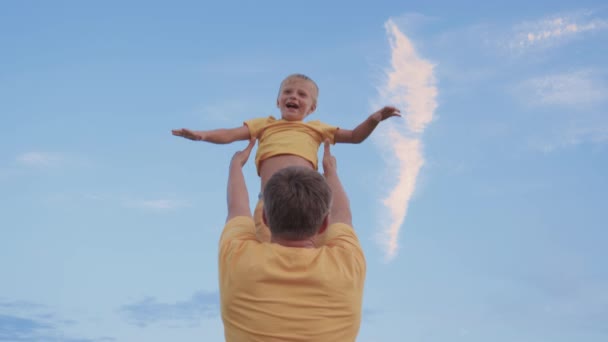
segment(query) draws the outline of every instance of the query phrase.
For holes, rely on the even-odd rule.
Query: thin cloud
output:
[[[49,324],[32,319],[9,315],[4,315],[0,314],[0,341],[37,341],[40,336],[46,333],[51,327]]]
[[[578,12],[560,15],[556,15],[531,22],[526,22],[516,25],[513,30],[513,36],[508,45],[511,49],[521,52],[531,48],[545,48],[557,45],[589,32],[608,29],[608,21],[600,18],[592,18],[592,12]]]
[[[21,301],[0,301],[0,329],[0,341],[13,341],[32,342],[45,341],[68,342],[88,342],[115,341],[115,339],[110,337],[92,338],[80,338],[68,337],[63,330],[65,325],[71,325],[78,322],[71,320],[62,320],[55,318],[55,315],[47,312],[44,306],[29,302]]]
[[[530,142],[531,147],[536,150],[546,153],[550,153],[557,150],[586,143],[601,144],[608,144],[608,121],[598,115],[582,121],[565,123],[560,129],[555,129],[551,135],[543,137],[542,139],[538,138]]]
[[[27,152],[17,157],[17,161],[21,163],[29,166],[40,167],[44,167],[54,165],[61,161],[63,159],[58,155],[49,153],[39,152]]]
[[[17,301],[0,301],[0,309],[7,310],[5,309],[18,310],[32,310],[44,308],[42,305],[27,301],[19,301],[15,300]]]
[[[168,210],[172,210],[177,208],[186,206],[185,202],[179,200],[165,199],[156,199],[152,200],[128,200],[123,203],[124,207],[133,208],[146,209],[160,211]]]
[[[580,143],[584,141],[589,141],[593,143],[599,144],[603,144],[608,143],[608,120],[604,120],[602,121],[598,120],[595,122],[587,123],[579,125],[574,125],[568,132],[571,141],[575,144]]]
[[[194,323],[203,318],[217,317],[220,313],[219,304],[219,292],[205,292],[201,291],[196,293],[189,300],[172,303],[163,303],[158,301],[154,298],[148,297],[136,303],[123,306],[120,311],[124,313],[132,323],[138,326],[145,326],[162,321],[179,321],[190,324]]]
[[[395,121],[378,135],[380,144],[388,146],[393,153],[388,158],[389,163],[396,165],[398,182],[382,202],[389,212],[388,228],[381,233],[380,241],[385,249],[387,259],[391,259],[397,255],[399,233],[407,214],[409,203],[415,191],[417,178],[420,170],[424,164],[422,149],[421,135],[427,126],[433,119],[433,115],[437,105],[436,98],[438,93],[434,73],[435,66],[430,62],[420,57],[410,39],[403,33],[399,29],[393,21],[389,20],[385,25],[391,48],[391,66],[387,73],[387,81],[379,89],[379,101],[383,103],[390,103],[402,109],[405,125]]]
[[[173,198],[164,198],[148,199],[136,198],[139,196],[120,195],[109,193],[73,193],[59,192],[48,195],[44,199],[45,203],[52,205],[71,206],[78,205],[82,205],[86,203],[92,203],[96,206],[103,205],[114,207],[118,206],[123,208],[159,212],[167,212],[192,205],[190,201]]]
[[[543,129],[539,129],[530,142],[532,148],[545,153],[549,153],[559,149],[586,143],[599,144],[604,144],[608,142],[608,120],[602,107],[608,100],[608,84],[605,80],[605,72],[588,68],[570,72],[546,75],[531,78],[521,82],[513,88],[515,97],[535,111],[543,112],[550,111],[550,120],[542,122]]]
[[[608,98],[608,87],[604,81],[599,77],[600,73],[593,70],[588,69],[571,72],[562,73],[532,78],[521,82],[518,87],[518,91],[528,103],[538,105],[553,105],[560,106],[565,105],[569,106],[592,105],[606,101]]]

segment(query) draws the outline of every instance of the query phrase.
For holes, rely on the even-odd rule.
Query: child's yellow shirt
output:
[[[328,125],[317,120],[308,122],[298,121],[289,121],[281,119],[277,120],[272,116],[264,118],[257,118],[243,122],[249,129],[251,137],[255,137],[258,141],[258,145],[255,162],[259,174],[261,162],[273,156],[284,154],[297,155],[311,162],[316,170],[318,169],[318,150],[321,143],[327,139],[333,144],[335,143],[335,133],[339,127]]]

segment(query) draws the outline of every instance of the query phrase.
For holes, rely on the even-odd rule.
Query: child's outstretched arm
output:
[[[219,129],[204,131],[194,131],[183,128],[176,130],[172,130],[172,135],[179,136],[192,140],[209,142],[217,144],[227,144],[235,141],[246,140],[250,139],[250,134],[247,126],[243,125],[244,126],[230,129]]]
[[[401,117],[400,110],[395,107],[390,106],[386,106],[372,114],[363,122],[357,126],[354,130],[338,129],[335,135],[335,143],[360,143],[366,139],[371,134],[378,124],[380,122],[388,118],[396,116]]]

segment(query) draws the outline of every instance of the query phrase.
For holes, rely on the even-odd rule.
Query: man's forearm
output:
[[[348,197],[343,187],[336,171],[326,172],[325,175],[326,181],[332,191],[332,205],[330,211],[330,223],[344,223],[352,226],[352,215]]]
[[[239,216],[251,216],[248,193],[244,177],[241,166],[231,162],[229,173],[227,192],[228,216],[227,220]]]

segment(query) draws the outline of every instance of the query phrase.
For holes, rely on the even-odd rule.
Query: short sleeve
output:
[[[224,244],[226,244],[234,240],[255,240],[256,238],[254,221],[251,217],[243,216],[239,216],[233,218],[226,223],[220,238],[220,247]]]
[[[352,227],[343,223],[336,223],[329,226],[323,237],[324,241],[319,241],[323,244],[323,248],[328,248],[338,255],[342,255],[353,263],[347,263],[343,266],[350,265],[354,268],[350,269],[357,275],[356,278],[362,282],[365,276],[366,270],[366,263],[363,251],[359,241]]]
[[[319,242],[326,246],[331,247],[340,247],[350,249],[354,249],[361,250],[361,246],[359,241],[352,227],[346,224],[342,223],[336,223],[329,226],[324,234],[320,238]]]
[[[264,128],[270,123],[276,121],[275,117],[270,116],[269,117],[259,118],[257,118],[245,121],[244,124],[248,127],[250,134],[251,137],[259,138],[259,136]]]
[[[309,124],[317,130],[317,132],[321,133],[321,143],[327,139],[329,140],[331,144],[335,144],[335,135],[336,131],[340,128],[337,126],[329,125],[317,120],[314,121],[309,122]]]

